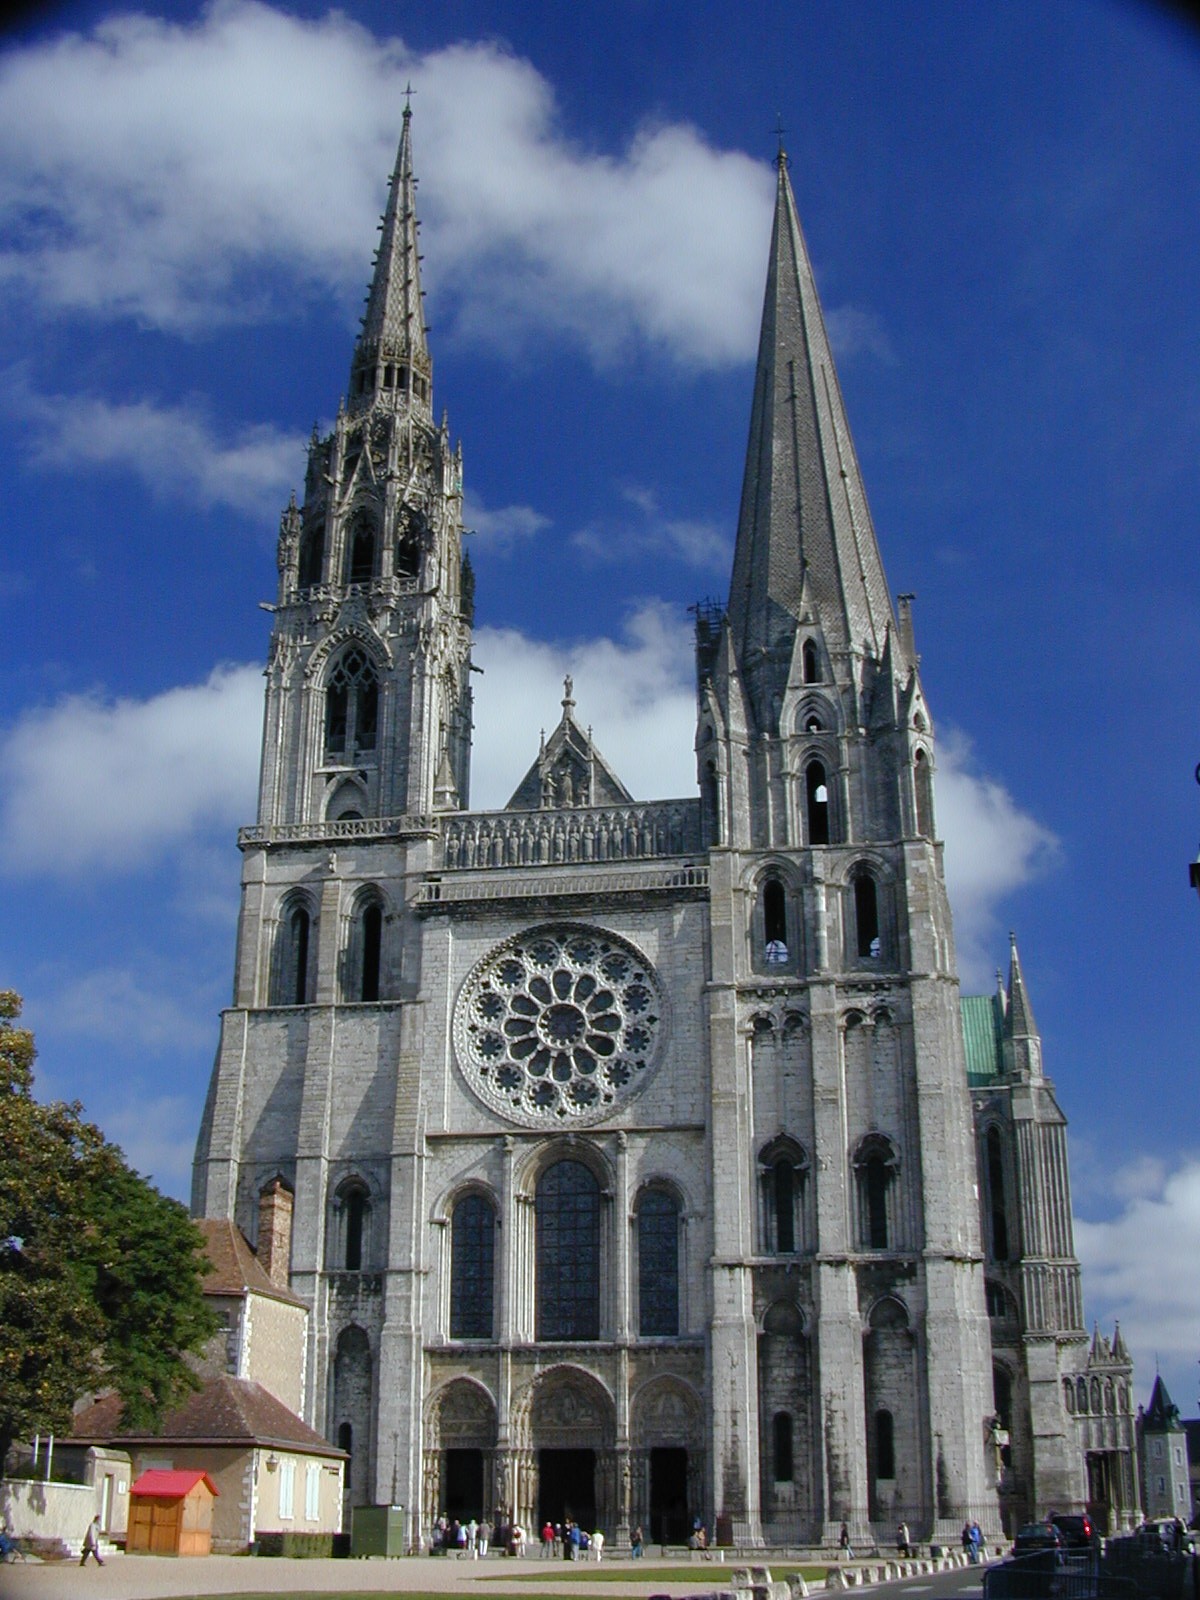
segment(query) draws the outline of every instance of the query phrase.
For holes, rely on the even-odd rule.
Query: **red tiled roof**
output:
[[[185,1497],[199,1482],[203,1481],[213,1496],[218,1496],[219,1492],[206,1471],[193,1469],[148,1469],[141,1474],[131,1487],[130,1494],[147,1498],[162,1498],[175,1499]]]
[[[248,1293],[255,1293],[300,1306],[305,1304],[287,1288],[272,1281],[236,1224],[231,1219],[197,1218],[197,1225],[204,1236],[206,1253],[210,1264],[203,1286],[205,1294],[242,1296]]]

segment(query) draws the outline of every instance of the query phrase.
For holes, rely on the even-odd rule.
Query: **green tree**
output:
[[[153,1427],[164,1412],[197,1383],[186,1355],[200,1349],[217,1325],[201,1294],[206,1267],[201,1236],[181,1204],[162,1195],[127,1165],[119,1149],[83,1117],[79,1103],[40,1105],[33,1097],[35,1047],[31,1032],[18,1027],[20,997],[0,990],[0,1465],[14,1439],[69,1430],[74,1400],[91,1390],[109,1386],[120,1392],[127,1424]]]

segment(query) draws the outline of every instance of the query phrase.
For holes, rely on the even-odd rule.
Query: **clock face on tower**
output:
[[[666,1002],[653,966],[630,942],[602,930],[578,924],[555,923],[537,927],[499,944],[473,967],[462,987],[454,1010],[454,1041],[459,1066],[470,1088],[483,1103],[509,1120],[528,1126],[586,1125],[604,1119],[642,1088],[657,1067],[665,1037]]]

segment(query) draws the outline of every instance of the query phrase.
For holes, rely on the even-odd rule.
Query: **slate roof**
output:
[[[210,1265],[203,1286],[204,1294],[241,1297],[253,1293],[301,1307],[305,1304],[288,1289],[272,1281],[238,1227],[231,1219],[197,1219],[197,1225],[204,1235],[206,1252]]]
[[[1182,1426],[1178,1408],[1173,1402],[1160,1375],[1156,1375],[1150,1402],[1143,1415],[1143,1422],[1146,1429],[1153,1432],[1178,1432]]]
[[[239,1446],[270,1446],[343,1460],[346,1455],[317,1433],[260,1384],[225,1374],[209,1381],[163,1418],[159,1432],[119,1428],[120,1400],[116,1394],[104,1396],[75,1415],[71,1438],[78,1442],[106,1442],[125,1450],[136,1444]]]

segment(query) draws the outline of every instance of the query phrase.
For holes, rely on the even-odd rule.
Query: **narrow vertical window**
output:
[[[874,1421],[875,1467],[875,1475],[878,1479],[891,1480],[895,1478],[894,1420],[891,1412],[885,1408],[876,1412]]]
[[[368,1197],[361,1188],[355,1187],[345,1197],[345,1237],[344,1268],[349,1271],[362,1270],[365,1227],[368,1212]]]
[[[676,1336],[679,1332],[679,1209],[677,1201],[670,1195],[658,1190],[650,1190],[642,1197],[637,1216],[639,1334],[644,1337]]]
[[[324,532],[323,525],[317,525],[308,529],[303,533],[300,546],[298,570],[298,587],[309,588],[321,582],[324,552]]]
[[[808,840],[809,845],[824,845],[830,843],[829,801],[827,781],[824,767],[818,760],[809,764],[805,773]]]
[[[771,1171],[773,1195],[776,1249],[778,1253],[787,1254],[795,1252],[795,1200],[796,1176],[792,1162],[785,1158],[776,1161]]]
[[[298,906],[292,913],[290,924],[291,968],[290,1003],[303,1006],[308,1000],[308,968],[310,933],[310,920],[308,910]]]
[[[803,679],[806,684],[812,684],[820,681],[819,660],[816,646],[813,640],[808,640],[803,647]]]
[[[870,1249],[888,1249],[887,1197],[889,1174],[882,1156],[874,1154],[867,1159],[864,1170],[864,1180],[866,1211],[866,1243]]]
[[[854,899],[856,952],[859,958],[874,958],[880,955],[880,936],[878,894],[875,879],[868,871],[860,870],[854,877]]]
[[[347,568],[347,583],[368,582],[374,575],[376,539],[373,524],[367,518],[361,518],[355,522],[352,532]]]
[[[783,884],[777,878],[769,878],[763,886],[762,899],[764,950],[766,962],[770,965],[783,965],[789,958],[787,934],[786,898]]]
[[[450,1337],[457,1339],[492,1339],[493,1333],[495,1212],[486,1198],[478,1194],[469,1194],[454,1206],[451,1232]]]
[[[365,1002],[374,1002],[380,999],[380,980],[383,916],[381,907],[374,902],[366,906],[362,912],[360,932],[361,950],[361,973],[359,998]]]
[[[999,1261],[1007,1261],[1009,1257],[1009,1247],[1005,1197],[1003,1160],[1000,1136],[997,1128],[991,1127],[986,1138],[987,1175],[991,1217],[991,1241],[993,1258]]]
[[[925,751],[917,750],[914,760],[914,775],[917,833],[928,839],[933,839],[935,835],[932,776],[930,761]]]
[[[342,756],[345,752],[349,697],[349,687],[343,680],[329,684],[326,697],[326,755],[330,758]]]
[[[794,1478],[793,1447],[793,1418],[788,1412],[780,1412],[775,1414],[772,1427],[774,1464],[773,1475],[776,1482],[792,1482]]]

